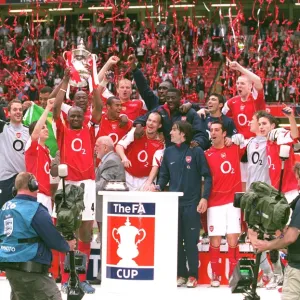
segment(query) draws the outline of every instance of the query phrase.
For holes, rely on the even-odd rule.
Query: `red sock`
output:
[[[203,229],[205,233],[208,233],[207,222],[207,211],[203,212],[205,213],[200,214],[200,218],[202,226],[202,230]]]
[[[238,247],[236,246],[234,247],[228,246],[228,250],[229,266],[229,278],[230,278],[238,261],[237,253]]]
[[[217,247],[210,246],[209,249],[210,259],[212,272],[218,276],[222,275],[220,273],[219,261],[220,253],[220,247],[221,246]]]
[[[59,255],[60,263],[60,268],[61,280],[61,284],[63,284],[67,282],[69,278],[69,273],[64,272],[64,265],[65,257],[66,257],[65,253],[61,253],[60,251]]]
[[[79,274],[79,278],[81,282],[86,280],[88,268],[91,247],[90,242],[86,243],[82,242],[83,241],[78,241],[78,250],[83,253],[87,255],[87,259],[86,272],[85,274]]]

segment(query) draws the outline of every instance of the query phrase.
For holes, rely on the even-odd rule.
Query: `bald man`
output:
[[[256,136],[250,130],[250,122],[252,118],[256,111],[262,110],[266,109],[264,98],[263,85],[261,81],[261,78],[252,72],[245,68],[235,61],[231,61],[227,59],[230,69],[235,71],[239,71],[242,75],[238,77],[236,84],[237,93],[238,95],[228,100],[223,107],[222,112],[225,115],[232,118],[238,132],[239,133],[243,134],[246,139]]]
[[[95,151],[98,159],[102,159],[100,163],[96,170],[96,221],[98,222],[99,234],[97,239],[100,241],[102,240],[102,221],[103,201],[102,196],[98,196],[98,191],[103,190],[107,182],[111,180],[126,182],[125,171],[124,166],[120,158],[114,151],[114,144],[112,139],[108,136],[102,136],[97,139],[95,147]],[[99,280],[101,280],[101,272],[99,271],[97,278]]]

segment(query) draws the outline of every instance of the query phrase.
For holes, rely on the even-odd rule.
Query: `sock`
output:
[[[206,234],[208,233],[207,220],[207,211],[203,212],[205,213],[200,214],[200,217],[202,228]]]
[[[82,242],[83,241],[78,241],[78,250],[83,253],[87,255],[86,274],[79,274],[79,279],[81,282],[86,280],[88,270],[88,266],[89,262],[90,254],[91,247],[90,242],[86,243]]]
[[[52,254],[52,260],[51,267],[49,271],[52,275],[54,279],[57,279],[59,276],[59,266],[60,262],[59,257],[59,252],[55,250],[51,250]]]
[[[260,263],[260,267],[262,270],[264,274],[270,274],[272,271],[271,266],[267,258],[266,252],[262,252]]]
[[[238,247],[236,246],[232,247],[228,245],[228,250],[229,266],[229,278],[230,278],[238,261],[237,257],[237,253]]]
[[[61,253],[60,251],[59,255],[60,263],[60,268],[61,280],[61,284],[63,284],[67,282],[69,278],[69,273],[64,272],[64,265],[65,257],[66,257],[65,253]]]
[[[212,273],[214,273],[218,276],[220,276],[219,258],[220,256],[220,246],[218,247],[214,247],[210,245],[209,250],[210,258]]]

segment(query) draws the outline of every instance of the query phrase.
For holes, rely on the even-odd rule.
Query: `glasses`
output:
[[[168,88],[164,86],[160,86],[159,85],[158,90],[167,90]]]

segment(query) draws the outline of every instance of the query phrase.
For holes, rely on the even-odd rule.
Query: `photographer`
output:
[[[76,244],[76,240],[66,241],[64,239],[56,229],[46,208],[41,204],[37,202],[37,195],[38,185],[35,178],[31,173],[23,172],[17,175],[15,183],[16,197],[4,204],[0,213],[0,268],[5,269],[7,278],[11,286],[11,299],[15,300],[42,299],[62,300],[61,295],[54,280],[48,274],[52,257],[50,249],[54,249],[63,252],[74,251]]]
[[[259,252],[276,249],[280,249],[288,247],[288,265],[285,271],[284,279],[282,296],[282,300],[295,300],[300,298],[300,239],[299,235],[300,225],[300,203],[298,200],[299,196],[291,203],[291,207],[293,210],[293,212],[290,223],[282,238],[279,238],[271,241],[259,240],[257,238],[257,233],[250,229],[249,230],[248,234],[254,249],[255,249]],[[294,167],[294,172],[296,177],[298,181],[298,186],[300,183],[300,163],[296,163]]]

